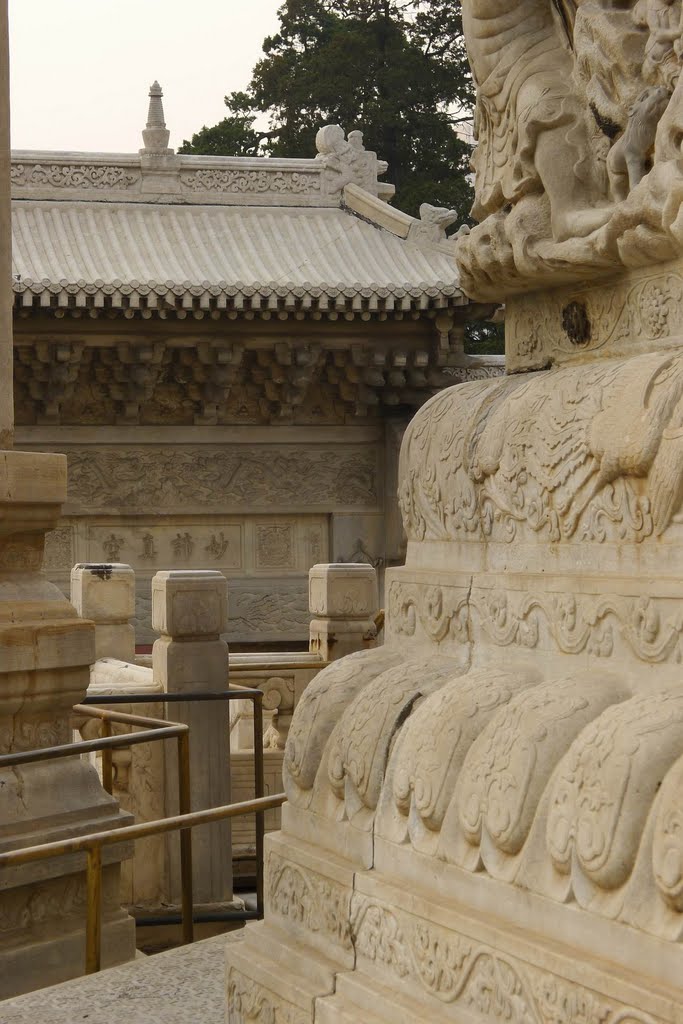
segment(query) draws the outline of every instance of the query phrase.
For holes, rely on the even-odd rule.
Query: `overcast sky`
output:
[[[263,38],[277,29],[276,11],[282,0],[9,0],[11,72],[12,140],[13,148],[130,152],[139,150],[146,115],[148,87],[156,77],[163,87],[166,122],[171,132],[170,145],[175,148],[204,124],[213,125],[225,116],[224,94],[247,86],[253,65],[260,56]]]

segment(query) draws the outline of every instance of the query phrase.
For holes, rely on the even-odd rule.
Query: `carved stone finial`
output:
[[[163,92],[159,83],[155,80],[150,88],[148,113],[146,127],[142,133],[145,152],[166,153],[170,151],[168,145],[170,134],[166,127],[162,100]]]

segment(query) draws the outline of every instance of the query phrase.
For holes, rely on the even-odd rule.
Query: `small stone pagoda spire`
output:
[[[163,92],[159,83],[155,80],[150,88],[148,114],[146,127],[142,133],[144,145],[144,152],[151,153],[166,153],[170,152],[168,145],[170,134],[166,127],[162,100]]]

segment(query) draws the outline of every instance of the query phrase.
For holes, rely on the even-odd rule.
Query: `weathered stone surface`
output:
[[[394,1021],[541,1024],[676,1024],[683,999],[682,709],[683,575],[683,429],[679,135],[682,44],[681,3],[601,4],[467,0],[462,15],[477,89],[476,215],[483,221],[456,245],[465,287],[472,295],[510,300],[506,357],[514,375],[455,386],[425,403],[405,431],[397,489],[407,540],[406,565],[386,571],[386,646],[344,658],[320,672],[297,705],[285,750],[282,833],[267,840],[268,888],[266,918],[229,960],[228,1021],[244,1022],[244,992],[276,1019],[341,1024]],[[289,964],[286,987],[278,988],[278,964]]]

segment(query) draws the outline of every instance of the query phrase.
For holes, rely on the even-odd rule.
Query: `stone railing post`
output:
[[[324,661],[336,660],[356,651],[375,646],[377,633],[374,617],[378,610],[378,586],[376,569],[364,563],[315,564],[309,571],[309,610],[313,617],[310,626],[310,651],[318,653]]]
[[[159,571],[152,580],[152,627],[161,634],[153,645],[152,666],[154,682],[171,694],[226,690],[228,683],[228,645],[219,637],[227,629],[227,581],[220,572],[214,571]],[[190,725],[192,811],[230,803],[229,744],[229,709],[227,701],[167,704],[166,717]],[[232,860],[230,823],[225,821],[193,829],[193,877],[195,905],[215,907],[232,901]],[[166,760],[166,814],[178,814],[177,762],[175,744],[169,744]],[[169,843],[170,870],[169,875],[172,903],[179,904],[181,898],[178,841]]]
[[[135,631],[130,621],[135,612],[135,574],[129,565],[123,564],[79,563],[71,569],[71,600],[81,618],[92,620],[95,625],[95,659],[107,657],[133,663],[135,656]]]

